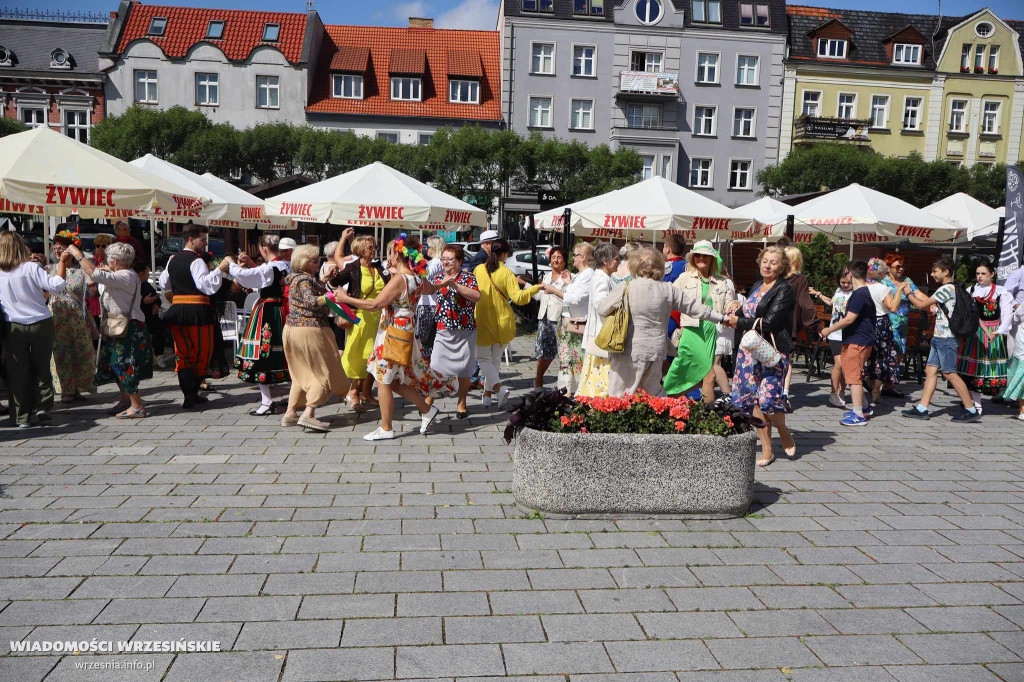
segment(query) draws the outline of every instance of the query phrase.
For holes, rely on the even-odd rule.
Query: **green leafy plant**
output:
[[[849,258],[847,253],[835,251],[834,247],[825,234],[816,234],[810,243],[803,243],[798,245],[804,260],[802,272],[807,278],[811,287],[826,294],[830,295],[836,285],[836,275],[841,266],[848,262]]]

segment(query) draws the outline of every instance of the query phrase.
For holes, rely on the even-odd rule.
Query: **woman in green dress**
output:
[[[51,371],[55,392],[60,393],[62,402],[85,400],[84,393],[96,394],[93,333],[94,322],[89,313],[87,303],[89,282],[83,270],[71,259],[65,279],[68,285],[58,294],[50,294],[48,304],[52,314],[55,328],[55,340],[51,364]],[[53,250],[57,260],[61,259],[70,245],[79,246],[81,242],[77,234],[63,229],[53,239]],[[48,274],[55,275],[58,265],[49,265],[46,269]]]
[[[710,403],[714,401],[714,363],[717,333],[716,325],[708,320],[699,320],[674,311],[671,317],[669,329],[673,342],[677,344],[677,353],[664,380],[665,391],[670,397],[684,394],[696,389],[701,389],[704,401]],[[735,294],[728,281],[720,275],[720,256],[710,241],[701,241],[696,243],[687,256],[686,271],[673,283],[690,297],[697,300],[721,314],[725,313],[726,306],[735,301]]]

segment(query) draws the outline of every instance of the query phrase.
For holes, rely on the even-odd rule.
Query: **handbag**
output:
[[[782,355],[775,346],[774,334],[772,333],[770,343],[763,335],[763,318],[758,318],[750,329],[741,337],[740,347],[747,352],[760,364],[769,368],[774,368],[782,360]],[[761,334],[756,329],[759,323],[761,327]]]
[[[624,351],[630,317],[628,295],[628,282],[622,292],[622,301],[618,308],[603,321],[601,329],[593,341],[597,347],[610,353],[620,353]]]
[[[101,323],[101,332],[104,337],[110,339],[122,338],[127,334],[131,320],[130,314],[134,307],[136,299],[141,288],[141,283],[136,277],[136,283],[137,287],[133,293],[132,299],[128,309],[129,315],[120,312],[116,313],[112,313],[106,311]]]
[[[567,332],[578,335],[582,335],[585,331],[586,321],[585,319],[580,319],[568,318],[565,328]]]
[[[382,359],[399,366],[406,367],[412,367],[412,353],[415,334],[414,329],[406,330],[391,323],[385,330],[385,337],[382,350]]]

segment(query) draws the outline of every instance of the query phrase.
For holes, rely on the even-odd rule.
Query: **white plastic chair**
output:
[[[224,310],[223,315],[219,321],[224,342],[231,341],[233,345],[233,355],[237,355],[237,349],[239,338],[239,318],[237,306],[233,301],[228,301],[224,302]]]
[[[509,347],[507,344],[504,348],[504,361],[506,366],[510,366],[510,352]]]
[[[247,325],[252,313],[252,310],[255,304],[259,299],[259,292],[254,292],[247,295],[244,301],[243,307],[237,312],[238,320],[238,330],[244,330]]]

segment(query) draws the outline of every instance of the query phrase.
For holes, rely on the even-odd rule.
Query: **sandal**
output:
[[[301,416],[298,420],[298,425],[311,430],[321,432],[328,432],[330,429],[330,425],[326,422],[321,421],[315,418]]]
[[[134,408],[128,408],[115,416],[119,419],[141,419],[147,417],[146,409],[144,407],[137,410]]]

